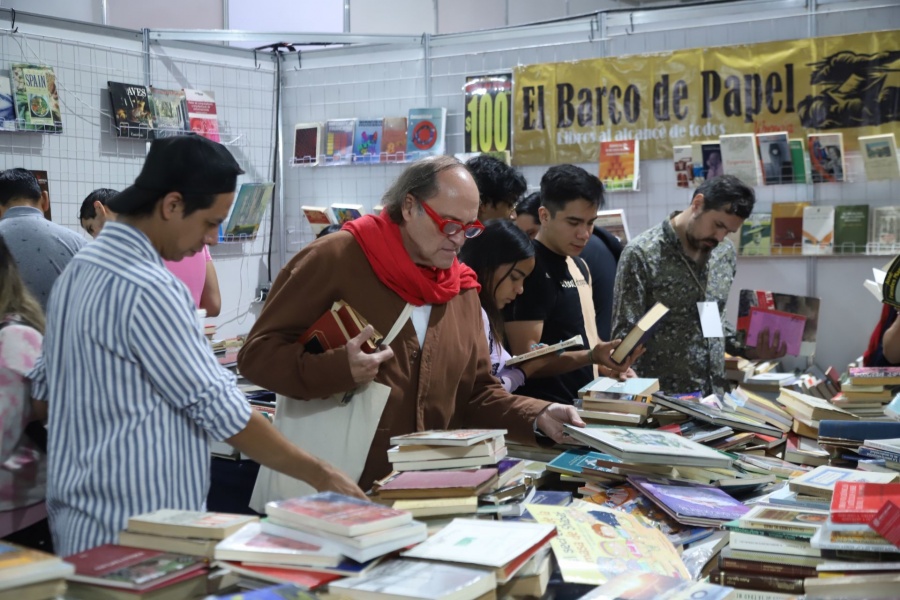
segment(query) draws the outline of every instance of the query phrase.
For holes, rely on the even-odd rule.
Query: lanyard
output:
[[[697,276],[688,260],[682,253],[680,249],[677,249],[677,254],[687,268],[692,277],[697,284],[699,288],[705,299],[707,294],[707,286],[703,285]]]

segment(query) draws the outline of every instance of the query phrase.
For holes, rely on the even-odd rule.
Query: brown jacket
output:
[[[477,292],[467,289],[445,305],[433,305],[424,345],[420,348],[412,322],[408,322],[391,345],[395,356],[382,365],[376,380],[392,389],[359,484],[366,490],[374,480],[391,472],[387,456],[390,436],[418,431],[467,427],[508,429],[510,439],[534,445],[533,421],[549,403],[507,393],[490,373],[491,367]],[[387,334],[406,302],[378,279],[351,233],[342,231],[313,242],[294,257],[278,275],[265,305],[237,359],[240,373],[254,383],[283,395],[300,399],[320,398],[354,388],[346,352],[343,348],[316,355],[306,353],[297,340],[304,331],[339,298],[356,308],[383,335]]]

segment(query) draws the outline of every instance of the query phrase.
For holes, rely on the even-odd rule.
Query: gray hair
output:
[[[403,222],[402,212],[403,202],[409,193],[421,201],[427,201],[437,195],[439,190],[437,179],[439,174],[453,168],[466,168],[461,162],[452,156],[440,155],[419,160],[410,165],[394,182],[382,197],[383,209],[394,222],[399,224]]]

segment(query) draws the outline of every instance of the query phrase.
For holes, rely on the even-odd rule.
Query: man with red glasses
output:
[[[366,216],[346,224],[343,230],[317,240],[299,252],[278,275],[262,311],[240,353],[238,362],[241,373],[253,382],[298,401],[343,393],[375,379],[392,389],[359,483],[365,489],[392,470],[386,456],[391,436],[430,429],[481,428],[506,428],[512,440],[535,444],[538,431],[561,442],[563,423],[583,425],[573,408],[507,393],[493,376],[482,323],[477,281],[472,270],[457,261],[457,254],[467,239],[478,236],[484,228],[478,220],[479,192],[469,171],[453,157],[439,156],[414,163],[404,171],[385,194],[381,216]],[[391,345],[369,355],[360,351],[360,343],[372,333],[369,328],[345,347],[319,354],[308,354],[296,340],[318,317],[340,298],[358,310],[381,334],[387,333],[407,303],[414,305],[412,315]]]

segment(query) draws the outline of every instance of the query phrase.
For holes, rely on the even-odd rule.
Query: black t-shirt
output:
[[[591,285],[582,273],[588,271],[582,260],[574,258],[581,265],[570,270],[566,257],[556,254],[535,239],[535,267],[532,273],[524,282],[524,292],[504,309],[504,317],[507,322],[522,321],[543,321],[543,329],[540,342],[550,345],[580,334],[587,344],[584,313],[578,288]],[[551,377],[536,378],[532,377],[526,379],[525,384],[516,390],[517,394],[568,404],[572,404],[580,388],[593,380],[593,369],[590,364],[574,371]]]
[[[618,258],[622,251],[621,243],[613,236],[601,228],[595,226],[593,235],[589,239],[586,246],[579,257],[585,261],[590,271],[597,330],[599,337],[605,341],[610,341],[614,288]]]

